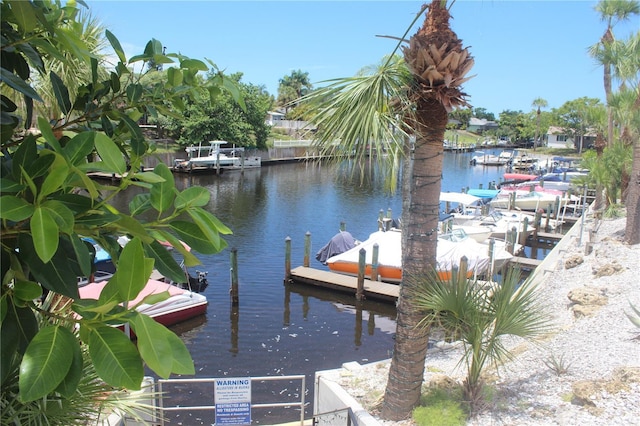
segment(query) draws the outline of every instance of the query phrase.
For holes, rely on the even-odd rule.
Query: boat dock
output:
[[[358,287],[358,278],[356,277],[317,269],[303,266],[299,266],[291,270],[289,278],[290,282],[317,286],[340,291],[356,295]],[[372,299],[389,302],[395,302],[399,296],[399,285],[364,279],[363,293],[366,299]]]

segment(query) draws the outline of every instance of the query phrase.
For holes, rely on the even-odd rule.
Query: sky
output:
[[[411,26],[424,1],[154,1],[86,1],[91,12],[118,38],[128,57],[143,52],[146,43],[153,38],[159,40],[168,52],[174,52],[198,59],[209,59],[226,73],[243,72],[242,82],[263,87],[276,97],[279,80],[297,70],[306,71],[314,87],[322,87],[328,80],[353,76],[364,67],[379,64],[383,57],[393,52],[398,43],[394,38],[414,35],[424,21],[424,14]],[[594,9],[597,1],[575,0],[569,1],[549,0],[543,1],[457,0],[451,9],[451,27],[474,58],[476,63],[469,75],[476,75],[462,87],[473,107],[482,108],[498,117],[504,110],[530,112],[535,98],[547,100],[548,109],[561,107],[565,102],[586,96],[604,100],[603,70],[588,53],[588,48],[599,41],[606,27]],[[614,27],[616,38],[625,39],[640,29],[640,16]]]

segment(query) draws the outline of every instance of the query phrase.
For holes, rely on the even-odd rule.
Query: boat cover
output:
[[[328,243],[317,252],[316,259],[322,263],[326,264],[327,259],[331,257],[345,252],[354,247],[356,244],[355,240],[349,232],[345,231],[341,231],[333,237],[331,239]]]

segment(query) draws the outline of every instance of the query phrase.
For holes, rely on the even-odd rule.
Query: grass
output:
[[[437,388],[431,388],[421,397],[421,406],[414,409],[412,418],[418,426],[452,426],[465,425],[468,414],[464,408],[460,389],[453,390],[449,390]]]

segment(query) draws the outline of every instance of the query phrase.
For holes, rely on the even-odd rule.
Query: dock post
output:
[[[371,275],[370,279],[373,281],[379,281],[378,268],[379,246],[377,243],[374,243],[372,251],[372,262]]]
[[[232,306],[236,306],[239,305],[239,289],[238,282],[237,259],[237,248],[232,248],[230,253],[231,259],[231,294]]]
[[[490,281],[494,274],[495,254],[495,240],[494,238],[490,238],[489,243],[488,253],[490,261],[490,265],[489,274],[490,278],[489,279]]]
[[[310,265],[310,261],[311,239],[311,234],[308,230],[305,234],[304,256],[303,266],[305,267],[309,267]]]
[[[344,232],[345,230],[346,232],[346,223],[343,221],[341,221],[340,224],[340,231]]]
[[[514,248],[516,239],[517,229],[518,228],[514,227],[512,229],[507,231],[506,240],[506,248],[509,253],[513,255],[514,253]]]
[[[289,282],[291,278],[291,238],[286,236],[285,241],[285,283]]]
[[[361,301],[364,297],[364,284],[366,256],[366,250],[363,248],[359,250],[359,254],[358,271],[357,281],[356,300]]]
[[[554,208],[554,218],[557,222],[559,216],[560,208],[561,203],[560,196],[556,196],[556,198]]]
[[[462,256],[460,260],[459,268],[459,272],[458,279],[461,280],[465,280],[467,279],[468,267],[468,259],[466,256]],[[452,272],[452,276],[453,278],[453,274]]]
[[[509,194],[509,199],[508,206],[509,204],[508,210],[512,210],[515,208],[516,192],[514,191]]]
[[[522,230],[520,234],[520,244],[524,246],[526,245],[527,237],[528,237],[527,233],[529,224],[529,219],[526,215],[522,222]]]
[[[378,219],[378,230],[381,231],[383,230],[384,223],[383,218],[384,220],[384,213],[383,209],[380,209]]]
[[[541,221],[543,210],[541,209],[537,209],[535,215],[535,220],[534,225],[536,229],[535,231],[537,234],[537,231],[541,225]]]
[[[550,219],[552,212],[552,205],[553,204],[549,203],[547,208],[545,226],[545,231],[548,232],[550,231]]]

